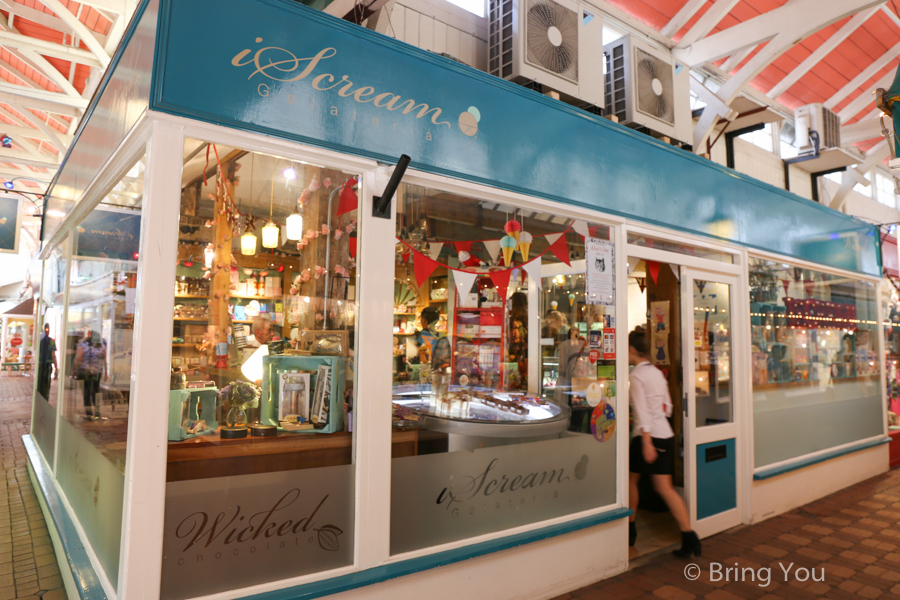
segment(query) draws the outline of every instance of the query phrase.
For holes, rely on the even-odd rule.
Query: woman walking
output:
[[[629,333],[629,364],[634,366],[630,379],[629,395],[634,417],[635,428],[630,448],[629,506],[632,510],[629,526],[629,545],[633,546],[638,535],[634,521],[638,505],[638,483],[642,474],[650,474],[656,491],[664,500],[682,532],[682,547],[672,553],[677,557],[686,558],[692,555],[701,556],[701,543],[696,533],[691,530],[689,516],[683,500],[673,486],[672,477],[674,463],[675,443],[674,433],[667,419],[672,413],[672,404],[666,379],[660,370],[649,363],[649,343],[645,331],[639,328]]]

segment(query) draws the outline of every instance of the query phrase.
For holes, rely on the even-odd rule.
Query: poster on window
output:
[[[0,252],[13,253],[18,253],[19,234],[21,222],[21,200],[18,198],[5,197],[0,199]]]
[[[595,238],[585,238],[586,276],[586,304],[591,304],[611,306],[615,304],[615,250],[612,242]]]

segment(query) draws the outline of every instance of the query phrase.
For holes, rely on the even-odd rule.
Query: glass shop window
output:
[[[359,177],[330,167],[189,139],[185,140],[176,278],[162,287],[174,307],[171,353],[172,369],[169,401],[168,456],[162,599],[189,598],[322,571],[353,564],[354,526],[353,409],[356,389],[355,370]],[[229,522],[242,522],[235,539],[213,536],[210,523],[196,516],[224,514]]]
[[[35,396],[31,432],[34,439],[52,468],[54,458],[56,429],[57,409],[60,392],[61,351],[65,346],[65,314],[64,309],[65,285],[68,274],[67,264],[68,238],[66,238],[43,263],[43,269],[39,299],[37,327],[35,333],[37,340],[34,345],[37,352],[37,360],[35,374]]]
[[[697,246],[687,245],[667,240],[656,238],[634,233],[628,233],[627,238],[627,244],[656,249],[710,260],[733,264],[734,260],[734,256],[730,254]]]
[[[895,192],[896,182],[893,177],[885,176],[876,170],[875,175],[877,201],[892,208],[896,208],[896,199]]]
[[[749,274],[751,300],[752,364],[754,403],[755,466],[760,467],[881,434],[883,429],[883,408],[880,379],[881,359],[878,355],[876,286],[872,283],[777,262],[751,258]]]
[[[57,478],[111,583],[117,583],[132,369],[132,345],[137,286],[144,171],[143,156],[72,231],[68,270],[62,265],[57,272],[66,278],[69,299],[64,315],[64,334],[57,336],[56,353],[63,388],[58,433]],[[47,311],[55,319],[57,304],[55,299],[53,310]],[[54,336],[54,323],[50,320],[50,336]]]
[[[890,283],[886,282],[882,287],[882,295],[884,322],[883,326],[885,349],[885,365],[888,408],[888,427],[890,431],[900,430],[900,367],[900,314],[900,293],[893,283],[892,279]]]
[[[428,188],[404,185],[399,190],[394,270],[392,486],[391,551],[394,555],[612,504],[615,500],[615,441],[617,402],[615,371],[615,254],[609,227],[542,212],[535,212]]]

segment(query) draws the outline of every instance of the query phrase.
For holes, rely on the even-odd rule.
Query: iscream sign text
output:
[[[312,57],[300,57],[283,48],[269,46],[256,49],[245,49],[232,58],[231,64],[236,67],[254,66],[255,70],[249,75],[248,80],[260,75],[274,81],[286,83],[299,82],[312,75],[324,61],[337,55],[336,48],[324,48]],[[451,122],[441,119],[442,109],[411,99],[404,100],[401,95],[390,92],[380,92],[372,86],[357,86],[348,75],[337,77],[330,73],[317,73],[310,81],[311,88],[321,92],[336,90],[339,97],[352,98],[355,102],[363,104],[370,103],[374,106],[389,112],[399,111],[404,115],[413,114],[415,119],[421,119],[430,115],[430,122],[437,126],[453,129]],[[459,114],[457,125],[461,134],[467,138],[473,138],[477,135],[481,114],[474,106]],[[269,97],[270,85],[263,82],[256,87],[260,96]],[[287,95],[287,102],[292,105],[296,102],[295,96]],[[337,116],[339,107],[331,106],[331,115]],[[380,125],[378,117],[372,117],[372,125],[376,127]],[[425,132],[426,140],[432,141],[431,132]],[[259,45],[264,38],[258,37],[255,41]],[[393,130],[398,126],[394,122]]]

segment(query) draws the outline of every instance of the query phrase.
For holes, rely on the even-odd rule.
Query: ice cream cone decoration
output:
[[[512,235],[507,235],[502,238],[500,242],[505,264],[508,268],[512,263],[512,257],[518,245],[517,241]],[[514,223],[512,220],[510,223]]]
[[[520,231],[518,239],[518,249],[522,256],[523,262],[527,262],[529,258],[530,247],[533,240],[532,235],[526,231]]]
[[[575,295],[570,293],[568,296],[570,306],[571,308],[574,304],[576,298]]]
[[[504,231],[510,236],[514,238],[516,242],[518,242],[520,233],[522,227],[519,221],[511,220],[506,223],[504,227]]]

